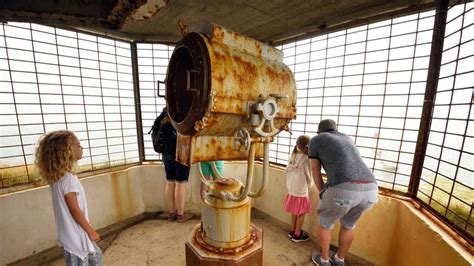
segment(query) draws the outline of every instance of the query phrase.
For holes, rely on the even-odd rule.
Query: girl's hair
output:
[[[297,155],[298,151],[307,155],[308,153],[308,148],[310,139],[309,136],[305,135],[302,135],[297,138],[296,144],[291,154],[289,161],[290,164],[295,163],[296,157],[296,153]]]
[[[41,177],[49,183],[53,183],[59,180],[67,172],[71,172],[76,162],[73,154],[72,145],[76,137],[72,131],[66,130],[60,130],[47,133],[40,137],[35,153],[35,165]]]

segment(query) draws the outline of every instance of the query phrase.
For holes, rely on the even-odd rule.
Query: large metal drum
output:
[[[187,165],[197,162],[221,159],[227,160],[247,158],[247,152],[234,149],[233,138],[239,128],[246,128],[252,137],[258,136],[255,130],[255,121],[251,121],[252,115],[263,110],[254,110],[257,103],[266,113],[271,115],[272,124],[264,126],[261,130],[285,130],[290,120],[296,117],[296,88],[293,75],[290,70],[282,61],[282,52],[272,47],[225,29],[215,24],[205,24],[183,38],[176,46],[170,60],[166,80],[166,101],[172,122],[179,133],[178,142],[177,160]],[[260,144],[256,153],[261,158],[262,149]],[[268,116],[261,119],[270,119]]]
[[[213,247],[226,249],[240,247],[250,240],[250,223],[251,201],[248,196],[243,200],[238,202],[219,200],[219,193],[222,191],[239,194],[243,185],[238,180],[231,178],[223,178],[214,181],[210,189],[212,195],[205,197],[203,201],[203,205],[201,217],[202,223],[202,238],[206,244]]]

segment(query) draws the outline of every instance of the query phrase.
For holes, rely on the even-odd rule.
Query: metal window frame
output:
[[[361,129],[370,128],[372,126],[360,126],[360,117],[380,120],[378,126],[373,127],[380,135],[381,129],[395,129],[388,127],[382,127],[382,118],[401,118],[396,116],[393,117],[384,115],[384,110],[387,93],[387,84],[396,84],[392,82],[388,83],[389,62],[393,61],[409,59],[409,58],[390,59],[390,50],[394,49],[409,48],[413,46],[412,64],[410,69],[390,71],[390,73],[402,73],[410,70],[410,82],[399,82],[398,84],[409,84],[408,94],[390,94],[390,96],[407,96],[408,100],[412,95],[424,95],[424,103],[420,106],[422,110],[420,119],[420,124],[418,129],[405,128],[408,119],[419,119],[416,117],[408,117],[408,103],[405,105],[390,105],[390,107],[398,107],[405,108],[405,115],[403,123],[403,128],[400,139],[395,139],[384,137],[377,137],[376,141],[374,154],[372,166],[373,170],[391,172],[383,169],[376,169],[376,155],[379,148],[380,141],[400,141],[398,149],[380,148],[385,151],[392,152],[398,152],[396,160],[385,160],[396,165],[394,167],[411,165],[400,160],[402,153],[411,154],[402,151],[402,141],[416,145],[415,151],[413,157],[412,169],[410,175],[396,172],[398,171],[393,172],[393,181],[390,188],[384,189],[393,194],[407,195],[462,236],[472,245],[474,237],[467,232],[468,226],[473,226],[468,217],[465,228],[461,228],[446,217],[448,213],[448,209],[442,214],[418,197],[418,192],[425,194],[419,188],[421,181],[426,182],[421,175],[424,168],[437,173],[438,169],[430,169],[424,166],[423,164],[426,157],[439,160],[439,162],[452,163],[426,154],[427,147],[429,142],[429,133],[432,132],[446,134],[446,130],[442,131],[431,130],[430,126],[432,121],[440,69],[443,50],[444,39],[458,32],[454,31],[445,37],[445,27],[447,22],[447,13],[449,9],[449,1],[442,0],[437,3],[431,46],[431,50],[429,55],[420,56],[420,57],[429,58],[429,66],[425,68],[428,72],[428,76],[424,93],[417,92],[411,93],[411,85],[418,83],[426,83],[423,81],[413,81],[413,70],[421,70],[414,68],[415,60],[416,48],[427,43],[418,43],[417,37],[419,33],[431,31],[431,29],[418,30],[418,22],[417,29],[413,32],[394,35],[391,34],[387,37],[382,37],[373,39],[369,39],[369,30],[377,29],[377,27],[384,27],[388,25],[377,26],[370,28],[370,24],[366,24],[358,27],[360,32],[365,31],[365,40],[358,42],[351,42],[350,45],[363,43],[365,47],[363,52],[348,54],[351,55],[359,55],[363,54],[364,59],[362,65],[362,74],[346,74],[344,73],[345,67],[348,67],[360,65],[360,63],[346,64],[346,51],[348,43],[347,40],[348,34],[358,33],[357,28],[354,32],[345,25],[344,27],[334,28],[330,31],[322,31],[318,32],[319,36],[315,38],[315,33],[295,38],[293,43],[286,42],[281,44],[283,49],[294,49],[293,62],[289,67],[293,69],[295,75],[308,73],[305,81],[308,91],[311,81],[318,80],[322,81],[322,96],[309,96],[309,92],[303,97],[297,99],[302,100],[307,104],[303,105],[305,115],[303,121],[291,121],[291,127],[302,127],[302,129],[294,132],[305,133],[309,132],[311,126],[315,126],[316,123],[307,123],[315,116],[324,117],[325,107],[337,108],[338,111],[334,114],[338,122],[341,118],[348,117],[357,117],[357,124],[340,124],[340,126],[351,127],[355,127],[354,138],[367,138],[367,136],[359,135]],[[144,115],[148,113],[143,110],[144,105],[142,100],[147,98],[142,93],[140,74],[140,65],[139,46],[143,43],[129,42],[130,46],[131,55],[130,59],[132,72],[135,121],[127,121],[129,122],[135,122],[136,126],[138,154],[138,161],[125,165],[131,165],[148,161],[155,161],[150,158],[145,149],[150,148],[150,142],[145,140],[146,124],[144,120]],[[362,115],[362,102],[365,95],[362,88],[367,85],[377,85],[384,86],[383,93],[375,94],[370,94],[370,96],[375,96],[382,97],[381,111],[381,115]],[[291,150],[295,135],[281,134],[275,138],[275,143],[271,148],[271,159],[275,165],[279,165],[284,166],[287,158]],[[342,80],[340,85],[326,85],[326,78],[335,78],[356,77],[362,75],[362,81],[357,85],[349,85],[352,86],[361,86],[359,94],[342,95],[344,80]],[[359,97],[359,103],[354,105],[344,105],[344,107],[359,107],[357,115],[341,115],[342,99],[345,97]],[[414,44],[403,46],[391,47],[391,38],[398,37],[413,33],[416,35]],[[325,39],[325,48],[319,51],[324,51],[325,55],[323,59],[312,59],[313,44]],[[81,85],[76,85],[82,89],[83,107],[83,114],[86,120],[86,129],[88,146],[91,147],[91,143],[94,139],[89,135],[90,131],[88,127],[87,114],[84,103],[86,95],[84,91],[83,79],[81,77]],[[389,38],[389,44],[388,48],[384,49],[367,50],[368,42],[373,41],[381,40]],[[387,50],[387,59],[367,62],[367,53],[382,52]],[[396,181],[398,175],[408,177],[410,181],[406,188],[406,192],[397,191],[395,186],[401,186]],[[365,73],[366,65],[369,64],[386,63],[386,67],[384,71]],[[384,82],[369,84],[365,84],[364,79],[371,75],[376,75],[378,74],[385,74]],[[297,54],[298,42],[307,42],[308,37],[318,39],[313,42],[313,39],[309,39],[309,52]],[[79,44],[78,31],[76,31],[77,48],[72,46],[71,48],[78,49],[78,56],[80,76],[82,77],[82,70],[92,70],[81,66],[81,59],[79,51]],[[328,46],[330,38],[335,38],[340,37],[344,35],[345,40],[343,44],[329,47]],[[20,133],[20,145],[23,151],[23,157],[24,165],[18,167],[26,167],[27,177],[29,172],[22,135]],[[50,53],[56,56],[57,64],[51,64],[58,67],[60,72],[60,58],[58,47],[56,28],[54,28],[56,43],[56,53]],[[154,47],[155,44],[151,44],[153,73],[150,74],[153,76],[153,87],[156,82]],[[417,141],[403,139],[406,132],[415,132],[418,131]],[[343,48],[343,55],[329,56],[328,50],[335,48]],[[334,66],[328,66],[328,60],[341,58],[342,56],[342,65]],[[327,72],[338,68],[342,66],[342,74],[334,76],[326,76]],[[122,112],[120,109],[120,121],[122,125],[122,144],[124,155],[126,152],[126,144],[124,140]],[[453,194],[454,190],[454,184],[450,191],[442,190],[449,195],[448,206],[451,199],[462,200]],[[310,71],[320,70],[323,71],[323,76],[319,78],[310,78]],[[340,88],[340,95],[325,95],[325,89],[333,89]],[[39,89],[39,84],[48,84],[39,82],[38,76],[46,73],[38,72],[36,62],[33,67],[35,67],[36,85]],[[306,71],[296,71],[297,65],[307,63],[310,68]],[[105,124],[105,107],[103,94],[101,93],[102,106],[104,121],[105,132],[108,128]],[[324,59],[324,67],[311,69],[311,64],[322,61]],[[308,109],[314,107],[320,107],[319,114],[309,114]],[[62,91],[62,78],[69,76],[66,74],[62,75],[59,71],[59,84],[50,84],[59,86]],[[324,104],[324,101],[332,100],[332,98],[339,98],[339,104]],[[155,98],[154,103],[155,108],[154,113],[155,117],[158,115],[160,107]],[[309,54],[307,61],[297,62],[297,56],[303,56]],[[308,102],[315,99],[320,99],[322,104],[313,106]],[[102,82],[106,80],[101,78],[101,71],[99,66],[99,79],[101,91],[103,89]],[[418,13],[417,21],[426,17],[420,18],[420,13],[426,9],[412,10]],[[395,24],[404,23],[408,21],[403,21],[394,23],[392,18],[390,25],[390,31]],[[65,117],[65,124],[67,125],[65,106],[65,101],[63,100],[63,114]],[[119,74],[118,67],[119,63],[115,61],[115,73]],[[372,149],[374,147],[361,144],[360,148]],[[99,53],[99,42],[96,41],[97,50],[90,50],[90,51]],[[460,155],[456,166],[468,170],[460,165],[461,157]],[[459,58],[459,50],[458,57],[454,60],[445,64],[459,61],[465,58]],[[429,196],[430,200],[436,201],[433,197],[434,188]],[[31,24],[30,29],[31,38],[26,40],[33,42]],[[170,57],[170,44],[167,48],[168,56],[168,61]],[[117,47],[115,46],[115,52],[110,54],[117,56]],[[107,138],[105,147],[108,151],[109,147]],[[110,152],[107,152],[109,164],[110,168]],[[467,126],[463,135],[459,134],[459,136],[466,136],[467,130]],[[444,142],[445,136],[442,143],[439,148],[444,148]],[[43,130],[46,131],[45,124],[46,123],[42,122]],[[39,107],[43,108],[40,96],[40,100]],[[19,123],[17,123],[18,131],[21,132]],[[119,108],[123,107],[119,98]],[[469,217],[473,215],[471,205],[471,210]],[[97,40],[98,36],[90,35]],[[447,51],[454,48],[451,47],[443,51]],[[336,30],[343,30],[340,32],[333,32]],[[459,72],[452,75],[454,78]],[[115,42],[118,40],[108,38]],[[70,57],[67,55],[60,55],[64,57]],[[16,110],[17,120],[18,122],[18,113]],[[436,181],[431,185],[436,186]],[[450,103],[449,106],[457,105]],[[33,56],[35,56],[33,45]],[[455,4],[458,4],[465,1],[461,1]],[[117,76],[117,83],[120,81]],[[62,98],[64,99],[64,95],[62,92]],[[325,38],[322,34],[326,33]],[[45,102],[44,106],[49,105]],[[279,157],[284,155],[286,158]],[[4,30],[4,39],[6,39]],[[11,80],[11,71],[9,71]],[[50,63],[42,63],[46,65]],[[47,54],[47,52],[41,52]]]
[[[2,140],[17,136],[20,140],[20,144],[1,145],[3,149],[21,147],[23,154],[2,155],[0,159],[22,158],[23,165],[13,164],[0,167],[3,173],[21,168],[25,169],[25,175],[17,174],[9,177],[14,181],[2,178],[0,188],[3,193],[23,187],[33,183],[41,182],[38,178],[34,178],[33,163],[29,157],[35,156],[30,152],[25,152],[24,138],[38,137],[52,127],[70,128],[80,124],[70,116],[78,115],[82,116],[85,122],[84,129],[75,130],[77,136],[83,135],[82,140],[88,154],[83,157],[90,162],[84,162],[79,166],[80,174],[93,172],[97,169],[115,169],[117,165],[135,165],[142,162],[133,155],[135,149],[130,149],[130,145],[136,142],[130,142],[130,137],[135,137],[135,133],[129,135],[131,127],[123,125],[134,121],[124,117],[136,114],[129,111],[133,103],[127,104],[121,101],[131,101],[133,96],[127,96],[133,90],[120,85],[133,82],[120,74],[131,74],[118,69],[122,67],[131,67],[131,64],[123,64],[124,58],[130,60],[131,56],[123,53],[131,50],[129,43],[105,37],[72,31],[66,31],[51,27],[27,23],[17,23],[9,24],[1,23],[2,31],[0,37],[3,42],[2,49],[4,53],[2,59],[8,65],[7,69],[1,69],[4,74],[8,72],[9,78],[3,78],[1,83],[9,86],[11,90],[4,90],[0,94],[12,94],[13,102],[8,101],[0,103],[6,107],[13,105],[14,113],[7,112],[2,114],[2,119],[8,116],[15,117],[17,123],[11,123],[7,120],[2,121],[3,126],[16,125],[18,135],[2,134]],[[81,53],[85,51],[94,54],[95,67],[85,67]],[[101,123],[104,128],[98,130],[89,128],[90,124],[88,120],[89,114],[102,117],[93,123]],[[49,97],[60,96],[59,109],[53,112],[44,110],[58,105],[58,102],[42,102],[44,96]],[[31,54],[32,61],[20,58],[9,57],[9,51],[16,52],[27,52]],[[10,62],[18,63],[25,62],[32,64],[31,70],[15,69],[10,68]],[[23,123],[18,122],[20,116],[40,116],[41,122]],[[6,27],[23,31],[29,31],[29,36],[9,35],[5,32]],[[13,79],[14,74],[28,74],[35,77],[35,81]],[[13,47],[7,41],[23,41],[30,44],[30,48]],[[26,106],[32,103],[41,113],[29,112],[27,108],[19,113],[18,106]],[[41,132],[32,132],[21,130],[26,126],[37,126],[42,128]],[[56,82],[40,81],[40,75],[56,76]],[[62,116],[61,122],[54,121],[46,122],[44,117],[51,116]],[[27,98],[34,95],[38,99],[33,101],[22,100],[21,104],[15,100],[19,96]],[[23,84],[30,86],[27,92],[23,91],[15,92],[15,87]],[[41,86],[53,86],[57,92],[41,92]],[[54,46],[54,50],[35,50],[38,45],[45,45]],[[64,99],[69,96],[81,98],[80,102],[70,103]],[[86,101],[86,97],[95,97],[99,102],[90,105]],[[96,85],[87,86],[83,83],[86,78],[96,81]],[[66,54],[59,49],[75,49],[76,55]],[[90,136],[96,132],[102,132],[105,137],[95,138]],[[105,140],[105,145],[91,145],[92,141]],[[83,75],[83,71],[95,71],[94,77]],[[63,68],[67,68],[80,74],[62,73]],[[61,62],[65,59],[74,59],[77,65]],[[38,66],[45,67],[52,67],[51,71],[39,71]],[[78,78],[72,83],[64,83],[64,78]],[[82,48],[80,42],[87,42],[92,48]],[[87,93],[86,88],[93,88],[100,91],[94,93]],[[87,111],[85,107],[93,105],[98,111]],[[65,107],[77,107],[79,111],[69,112]],[[93,149],[105,149],[101,154],[94,154]],[[46,36],[49,41],[37,38],[36,34]],[[76,90],[68,93],[64,92],[65,87]],[[106,161],[97,161],[97,156],[106,158]],[[69,43],[64,42],[58,38],[68,39]],[[105,110],[109,107],[113,107],[118,110]],[[113,126],[109,124],[119,123],[120,127]],[[109,141],[120,142],[112,145]],[[108,79],[103,74],[112,75]],[[114,116],[113,120],[108,119],[110,115]],[[44,59],[38,60],[36,56],[40,56]],[[107,100],[118,103],[106,103]],[[130,91],[123,95],[124,91]]]

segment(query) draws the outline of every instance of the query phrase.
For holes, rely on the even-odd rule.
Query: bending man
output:
[[[319,216],[317,231],[317,239],[321,250],[312,252],[311,259],[317,265],[344,265],[344,261],[354,236],[355,225],[361,214],[371,208],[378,200],[378,187],[373,174],[363,161],[361,156],[355,145],[348,136],[337,131],[336,122],[330,119],[320,121],[318,128],[318,135],[312,138],[309,145],[309,157],[314,181],[319,191],[320,202],[317,209]],[[341,225],[339,233],[337,253],[329,253],[331,238],[331,232],[335,223],[339,218]],[[321,165],[327,174],[327,181],[324,185],[321,173]]]

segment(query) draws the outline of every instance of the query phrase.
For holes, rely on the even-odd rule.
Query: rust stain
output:
[[[219,256],[222,256],[227,259],[239,258],[239,253],[253,246],[253,245],[257,240],[257,235],[252,226],[251,228],[247,242],[242,245],[238,247],[232,248],[220,248],[209,245],[204,241],[203,236],[206,233],[200,229],[197,230],[194,239],[198,245],[206,250],[212,254],[219,254]]]
[[[224,37],[225,33],[221,26],[215,25],[213,29],[212,36],[212,40],[218,42],[222,42],[224,41]]]
[[[274,84],[276,83],[280,88],[283,87],[288,86],[289,83],[290,85],[290,81],[291,79],[288,72],[279,72],[274,70],[273,68],[267,67],[266,69],[266,73],[272,83]]]
[[[209,93],[211,99],[203,117],[197,119],[194,123],[195,130],[192,136],[182,137],[177,152],[178,161],[188,165],[200,161],[221,159],[228,160],[234,160],[247,159],[247,152],[234,150],[233,143],[227,139],[221,143],[219,137],[232,137],[238,127],[251,128],[247,113],[248,101],[256,102],[259,93],[268,98],[270,93],[288,94],[290,99],[283,99],[278,101],[280,109],[275,118],[275,127],[280,128],[285,125],[295,116],[296,94],[294,81],[291,71],[280,61],[268,60],[262,57],[262,53],[276,53],[271,49],[267,50],[265,45],[245,36],[227,30],[217,25],[213,25],[211,38],[203,36],[208,52],[210,63],[210,70],[211,89]],[[263,152],[263,147],[258,147],[256,158],[260,158]],[[215,139],[207,138],[215,135]]]
[[[187,136],[179,134],[178,135],[177,140],[177,144],[176,157],[177,161],[187,166],[191,166],[191,162],[192,154],[191,155],[192,146],[193,136]]]
[[[112,172],[111,175],[112,186],[113,192],[113,197],[115,208],[116,214],[118,218],[122,218],[123,216],[123,209],[121,197],[119,179],[119,173],[117,172]]]
[[[215,81],[216,80],[218,84],[215,84],[219,87],[223,87],[225,77],[221,75],[216,75],[215,77]]]
[[[228,52],[224,51],[223,53],[216,51],[213,52],[215,53],[210,53],[210,57],[212,68],[213,70],[211,75],[212,75],[213,82],[212,87],[218,88],[219,90],[224,88],[224,81],[228,75],[228,69],[229,69],[231,65],[229,62],[229,56]]]
[[[237,84],[237,88],[239,88],[244,91],[247,90],[252,90],[256,89],[255,85],[258,77],[257,67],[253,64],[249,62],[244,60],[239,56],[233,54],[232,58],[236,64],[233,71],[234,75],[232,76]]]
[[[255,43],[256,53],[261,56],[262,54],[262,48],[260,44],[260,43],[257,42]]]
[[[131,178],[128,171],[123,171],[125,175],[126,186],[127,196],[127,209],[130,213],[133,207],[133,196],[131,184]]]
[[[221,53],[216,51],[216,52],[213,53],[211,58],[213,63],[214,64],[218,64],[222,62],[226,61],[226,57],[223,53],[222,55]]]

